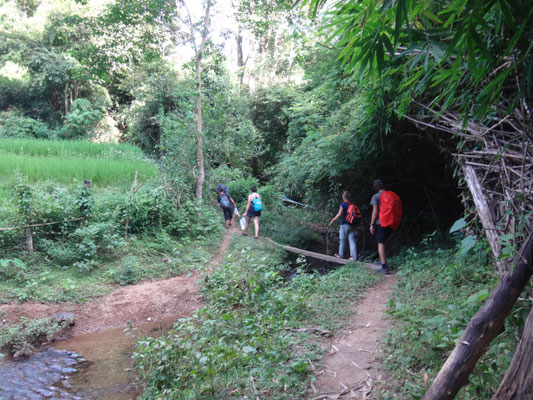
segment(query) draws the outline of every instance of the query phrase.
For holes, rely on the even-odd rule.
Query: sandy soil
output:
[[[387,275],[377,285],[367,290],[359,301],[353,307],[353,316],[349,324],[342,329],[337,336],[333,337],[323,344],[328,352],[319,366],[313,366],[317,379],[311,385],[308,398],[313,400],[336,399],[373,399],[372,393],[377,383],[386,379],[386,374],[379,369],[380,352],[378,345],[384,334],[391,326],[391,322],[386,317],[384,313],[389,297],[394,287],[396,275]]]
[[[75,325],[68,333],[72,335],[78,335],[121,326],[128,322],[135,324],[148,321],[157,321],[175,315],[189,314],[204,305],[198,289],[197,281],[200,277],[197,272],[185,276],[181,276],[124,287],[118,287],[108,296],[82,304],[63,303],[57,304],[29,303],[13,303],[0,305],[0,312],[5,312],[4,318],[7,323],[20,321],[21,317],[27,317],[32,319],[50,316],[60,313],[74,313],[76,321]],[[227,232],[217,254],[209,264],[209,268],[217,267],[231,240],[232,233],[237,233],[238,229],[234,228]]]

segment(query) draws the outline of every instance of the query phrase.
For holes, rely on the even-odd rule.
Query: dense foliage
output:
[[[383,346],[386,353],[385,365],[393,374],[388,392],[384,393],[384,399],[393,394],[398,399],[421,398],[432,380],[461,336],[467,324],[497,283],[490,264],[487,263],[487,243],[481,243],[473,249],[468,258],[451,250],[436,249],[432,246],[408,249],[401,257],[397,257],[395,261],[399,266],[399,280],[395,294],[390,300],[388,313],[397,321],[395,329],[389,332]],[[490,398],[497,387],[513,355],[516,344],[516,333],[522,331],[530,308],[527,304],[522,302],[515,307],[511,317],[507,320],[505,330],[491,345],[487,353],[479,362],[469,380],[469,384],[461,391],[457,398],[464,399]],[[392,382],[403,382],[399,386]]]

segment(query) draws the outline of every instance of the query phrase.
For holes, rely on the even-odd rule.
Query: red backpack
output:
[[[348,207],[345,219],[349,224],[355,225],[360,221],[361,217],[361,213],[358,207],[354,204],[350,202],[346,202],[348,203]]]
[[[403,210],[401,201],[398,195],[391,191],[383,191],[380,197],[380,205],[379,220],[382,227],[391,227],[394,231],[399,227],[402,216]]]

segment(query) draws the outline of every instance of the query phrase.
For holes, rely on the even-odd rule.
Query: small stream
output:
[[[0,362],[0,400],[42,400],[46,399],[69,400],[129,400],[137,398],[142,392],[142,387],[136,383],[136,377],[132,369],[133,365],[131,357],[136,339],[140,336],[145,335],[156,337],[168,332],[177,320],[185,315],[177,315],[160,321],[140,324],[125,332],[125,327],[104,330],[90,334],[75,336],[65,340],[59,341],[31,356],[20,360],[4,360]]]

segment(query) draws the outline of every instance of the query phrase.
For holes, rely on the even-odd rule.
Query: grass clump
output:
[[[27,356],[34,352],[36,348],[42,343],[51,341],[56,334],[61,331],[72,325],[74,321],[70,319],[61,319],[53,317],[32,320],[24,318],[21,324],[13,325],[0,325],[0,351],[3,351],[15,357]]]
[[[319,328],[336,327],[342,312],[334,314],[324,311],[333,305],[346,309],[347,304],[355,299],[363,289],[380,278],[351,266],[345,266],[327,276],[301,273],[289,282],[280,276],[287,267],[283,261],[285,254],[265,243],[241,238],[234,241],[221,266],[212,271],[202,288],[207,305],[192,317],[180,320],[166,337],[139,339],[134,357],[135,364],[146,384],[143,399],[163,398],[170,399],[240,399],[244,398],[301,399],[311,378],[309,360],[318,360],[321,350],[316,343],[316,337],[297,328],[311,326]],[[339,289],[345,293],[338,297]]]
[[[399,266],[397,287],[394,295],[390,302],[388,312],[396,321],[395,329],[389,332],[382,348],[386,354],[385,365],[392,373],[392,378],[388,380],[389,390],[382,398],[409,399],[418,399],[422,397],[464,331],[470,320],[497,283],[497,277],[491,265],[486,262],[485,256],[486,252],[482,251],[478,257],[470,255],[468,259],[457,255],[453,249],[436,249],[415,251],[411,248],[402,256],[395,259],[394,264]],[[469,379],[469,384],[462,389],[457,396],[458,399],[481,399],[490,398],[500,381],[509,363],[516,344],[514,333],[526,319],[522,315],[524,310],[517,308],[507,322],[507,329],[492,342],[489,351],[481,358]],[[394,386],[393,382],[402,382]]]

